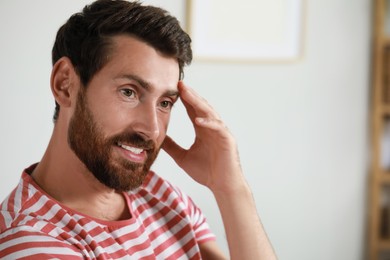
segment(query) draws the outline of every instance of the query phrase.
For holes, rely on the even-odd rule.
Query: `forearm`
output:
[[[225,228],[231,259],[256,259],[263,260],[276,259],[276,256],[265,232],[257,213],[255,203],[248,185],[246,183],[234,192],[224,193],[226,192],[213,192],[220,210]]]
[[[214,109],[192,89],[185,86],[183,82],[179,82],[178,87],[181,99],[194,126],[196,137],[194,142],[188,150],[183,148],[167,136],[162,147],[175,161],[175,162],[197,182],[209,188],[214,194],[220,210],[226,231],[230,252],[231,259],[250,259],[263,260],[276,259],[275,255],[257,214],[255,204],[250,190],[242,174],[238,152],[235,141],[228,129]],[[205,251],[215,253],[214,247]]]

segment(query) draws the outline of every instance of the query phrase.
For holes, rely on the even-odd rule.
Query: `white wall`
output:
[[[368,166],[368,119],[370,52],[370,21],[371,5],[369,0],[307,0],[305,49],[303,59],[295,63],[257,64],[247,64],[194,62],[186,71],[186,82],[208,99],[223,117],[238,140],[244,170],[252,188],[262,220],[280,259],[321,260],[347,260],[362,259],[365,235],[365,213]],[[41,158],[50,136],[52,128],[51,120],[54,104],[49,88],[50,62],[50,53],[56,30],[73,13],[90,1],[16,0],[1,0],[0,5],[0,120],[0,170],[2,174],[0,185],[0,199],[4,198],[16,184],[23,169]],[[163,153],[153,169],[186,190],[203,209],[222,246],[226,251],[223,230],[216,204],[207,190],[194,183],[174,165],[171,159]],[[174,113],[169,131],[181,144],[190,145],[193,135],[190,124],[182,123],[183,109],[180,104]],[[145,1],[162,5],[184,22],[184,1]]]

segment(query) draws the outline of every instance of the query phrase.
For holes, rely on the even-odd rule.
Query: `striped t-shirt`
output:
[[[33,171],[34,165],[24,171],[18,185],[1,205],[0,222],[0,259],[18,259],[22,258],[35,259],[165,259],[201,259],[198,244],[216,239],[210,231],[204,216],[189,197],[151,171],[147,176],[144,183],[140,188],[124,194],[132,216],[129,220],[115,221],[105,221],[96,219],[74,211],[59,203],[43,191],[34,181],[28,173]]]

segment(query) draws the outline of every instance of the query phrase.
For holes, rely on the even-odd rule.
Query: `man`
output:
[[[156,259],[224,259],[199,208],[180,190],[149,170],[162,147],[185,172],[198,182],[211,190],[218,204],[225,226],[231,259],[276,259],[275,255],[258,218],[251,193],[242,173],[235,142],[216,112],[199,96],[182,82],[183,67],[191,61],[190,37],[180,28],[177,20],[159,8],[142,6],[138,3],[112,0],[98,0],[71,17],[58,31],[52,54],[53,60],[51,87],[56,103],[53,134],[42,160],[24,170],[18,186],[1,205],[0,224],[0,258],[59,259]],[[172,106],[180,97],[194,126],[196,135],[194,143],[188,150],[181,148],[166,133]]]

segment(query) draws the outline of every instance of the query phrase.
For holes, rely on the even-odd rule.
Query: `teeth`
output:
[[[139,148],[129,146],[119,143],[118,144],[119,146],[123,148],[136,154],[139,154],[144,150]]]

